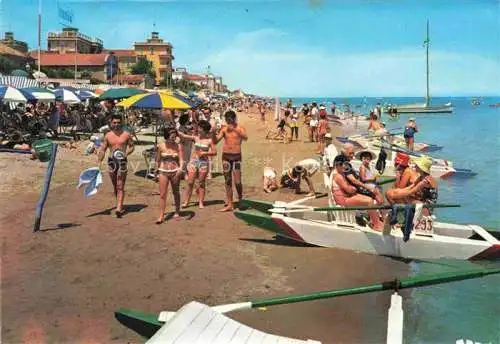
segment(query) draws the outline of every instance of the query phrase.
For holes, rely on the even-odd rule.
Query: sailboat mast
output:
[[[427,20],[426,40],[425,39],[426,49],[426,96],[425,103],[426,107],[429,106],[430,101],[429,88],[429,81],[430,83],[429,76],[429,45],[430,41],[429,36],[429,20]]]

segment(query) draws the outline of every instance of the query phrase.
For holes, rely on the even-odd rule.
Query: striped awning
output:
[[[37,87],[39,86],[37,80],[19,76],[0,76],[0,86],[10,86],[16,88],[20,88]]]

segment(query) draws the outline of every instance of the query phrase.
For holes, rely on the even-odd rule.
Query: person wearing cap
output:
[[[334,169],[331,176],[331,191],[332,197],[336,204],[343,206],[373,206],[374,201],[371,197],[359,193],[357,188],[347,180],[346,175],[352,167],[349,162],[349,158],[343,154],[339,154],[334,160]],[[368,213],[372,228],[377,231],[382,231],[383,227],[383,223],[380,219],[378,212],[375,210],[369,210]]]
[[[108,168],[110,177],[114,188],[114,192],[116,199],[116,207],[115,214],[119,219],[123,214],[123,205],[125,194],[125,185],[127,173],[127,158],[134,150],[134,146],[132,138],[130,134],[122,129],[122,116],[114,113],[111,117],[109,127],[110,131],[105,135],[98,156],[98,162],[100,167],[108,149],[109,148],[111,154],[108,160]]]
[[[315,191],[314,186],[310,178],[319,170],[321,166],[319,162],[315,159],[309,158],[310,159],[305,159],[295,164],[295,166],[289,169],[285,169],[282,173],[282,175],[280,183],[280,187],[294,189],[296,194],[300,194],[301,192],[300,185],[303,178],[308,185],[309,189],[307,196],[311,196],[315,195]]]
[[[410,118],[405,128],[404,132],[404,136],[406,143],[407,149],[411,150],[412,152],[414,149],[414,136],[418,131],[416,120],[413,116],[412,118]]]
[[[386,198],[390,204],[401,203],[435,203],[437,200],[438,185],[434,178],[429,174],[433,163],[432,158],[426,156],[422,156],[413,160],[414,165],[418,176],[414,183],[407,187],[399,189],[391,189],[386,192]]]
[[[323,153],[323,161],[324,165],[328,167],[329,171],[329,175],[333,170],[334,166],[333,163],[335,158],[338,154],[338,150],[337,149],[333,143],[333,141],[331,133],[327,133],[324,137],[325,142],[325,146],[326,146]]]
[[[394,161],[394,165],[396,177],[396,182],[395,180],[394,188],[404,188],[410,185],[415,182],[418,176],[416,173],[409,165],[410,158],[409,155],[399,152],[398,152],[395,157]]]

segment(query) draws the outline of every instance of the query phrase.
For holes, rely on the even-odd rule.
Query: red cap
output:
[[[396,166],[397,165],[408,166],[409,164],[409,155],[402,153],[398,152],[396,155],[394,162]]]

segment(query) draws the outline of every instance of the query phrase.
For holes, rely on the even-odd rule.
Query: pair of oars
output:
[[[269,212],[274,213],[287,213],[310,212],[340,211],[357,211],[380,210],[389,210],[394,207],[399,208],[405,208],[408,204],[396,204],[392,206],[390,205],[368,206],[348,206],[326,207],[299,206],[292,206],[292,208],[301,208],[299,209],[295,209],[277,208],[269,209]],[[432,209],[439,208],[455,208],[462,206],[458,204],[423,204],[423,207]],[[416,206],[413,203],[412,206]]]
[[[392,131],[403,129],[404,128],[400,127],[398,128],[388,129],[387,131],[389,132],[388,134],[378,135],[370,135],[370,133],[366,133],[357,135],[349,136],[343,136],[337,137],[337,139],[350,140],[350,139],[361,138],[374,138],[387,136],[391,136],[403,134],[401,133],[389,133]]]

